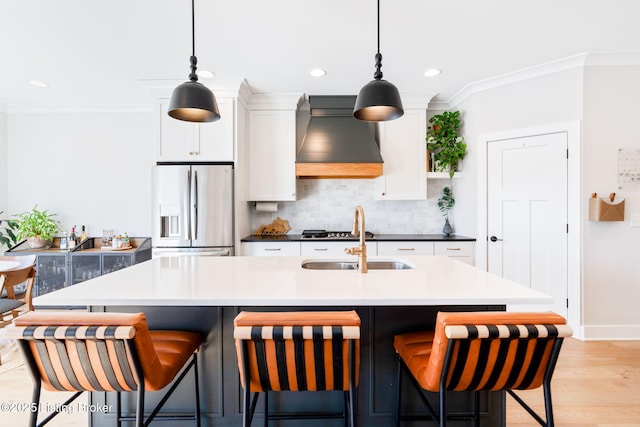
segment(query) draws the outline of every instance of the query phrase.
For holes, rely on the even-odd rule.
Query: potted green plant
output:
[[[455,204],[455,200],[452,195],[452,190],[448,187],[443,187],[443,194],[438,200],[437,204],[440,210],[445,218],[445,224],[443,228],[443,234],[447,237],[452,234],[453,230],[449,222],[448,214]]]
[[[0,246],[4,246],[8,248],[12,247],[17,241],[16,231],[18,224],[16,220],[0,219]],[[0,215],[4,212],[0,211]]]
[[[45,210],[38,210],[36,205],[32,210],[17,215],[18,219],[17,238],[27,240],[27,247],[32,248],[37,248],[50,247],[55,234],[59,231],[59,223],[55,218],[56,214],[52,214]]]
[[[460,111],[453,111],[435,115],[428,120],[432,125],[428,127],[426,140],[428,150],[434,154],[434,171],[449,172],[450,178],[452,178],[458,166],[458,162],[465,157],[467,145],[464,142],[464,137],[458,135],[459,129],[461,125],[460,115]]]

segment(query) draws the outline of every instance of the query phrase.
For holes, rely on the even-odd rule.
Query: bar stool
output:
[[[270,419],[309,419],[342,418],[352,427],[356,426],[356,390],[359,373],[360,318],[355,311],[333,312],[243,312],[234,319],[234,331],[241,384],[244,389],[243,400],[243,426],[250,427],[253,418],[259,394],[264,392],[265,412],[265,427]],[[335,390],[344,391],[344,409],[342,413],[268,413],[268,392],[289,391],[324,391]]]
[[[476,427],[480,425],[479,402],[479,391],[507,391],[541,426],[554,427],[550,383],[563,340],[573,334],[563,317],[553,313],[468,312],[462,313],[440,312],[437,317],[435,331],[422,331],[396,335],[394,339],[394,347],[398,355],[396,426],[399,426],[402,382],[402,371],[407,372],[431,418],[442,427],[447,425],[446,391],[459,392],[474,391],[474,418]],[[531,409],[513,390],[527,390],[541,387],[544,392],[546,421]],[[439,393],[439,415],[434,410],[423,391]]]
[[[146,426],[154,419],[164,418],[156,415],[192,366],[195,377],[195,414],[191,416],[171,416],[171,419],[192,419],[200,426],[200,412],[197,363],[197,353],[202,339],[197,332],[167,330],[149,331],[144,313],[95,313],[66,311],[62,312],[30,312],[14,319],[14,325],[7,328],[6,338],[18,340],[21,351],[34,381],[33,394],[29,426],[40,426],[49,422],[58,412],[50,413],[41,423],[37,424],[41,387],[53,391],[76,391],[60,408],[66,407],[85,391],[117,391],[117,423],[120,427],[123,421],[135,421],[138,427]],[[144,396],[146,390],[155,391],[162,389],[176,379],[146,419],[144,415]],[[136,417],[126,417],[121,415],[121,392],[137,392]]]

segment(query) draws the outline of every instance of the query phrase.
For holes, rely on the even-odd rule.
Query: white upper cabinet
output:
[[[381,154],[384,162],[383,167],[383,175],[376,179],[376,200],[425,200],[427,196],[426,169],[426,108],[430,98],[422,99],[422,108],[415,108],[415,102],[406,102],[403,95],[404,115],[398,119],[379,123],[380,142]]]
[[[157,161],[234,161],[234,101],[230,98],[216,98],[221,116],[219,121],[204,123],[192,123],[171,118],[167,113],[170,99],[158,99],[159,107],[157,111],[159,115],[159,136],[157,146]]]
[[[248,200],[255,201],[296,201],[295,157],[296,153],[296,115],[297,107],[300,96],[286,95],[279,96],[273,95],[254,95],[249,103],[248,120]]]

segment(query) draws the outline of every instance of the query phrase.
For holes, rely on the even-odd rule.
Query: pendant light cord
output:
[[[374,74],[374,79],[378,80],[382,79],[383,75],[381,70],[382,64],[381,65],[382,57],[380,50],[380,0],[377,0],[377,52],[375,56],[376,64],[375,63],[376,70]]]
[[[380,0],[377,0],[377,53],[380,53]]]
[[[191,66],[190,64],[191,72],[189,75],[189,79],[193,82],[197,82],[198,78],[196,71],[197,69],[197,59],[195,55],[195,15],[194,6],[195,0],[191,0],[192,6],[192,54],[190,58]]]

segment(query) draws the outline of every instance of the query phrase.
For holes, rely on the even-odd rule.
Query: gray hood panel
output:
[[[345,176],[337,171],[335,176],[330,175],[332,169],[345,169],[337,164],[352,165],[346,169],[353,172],[353,177],[372,177],[370,169],[361,173],[358,164],[378,164],[379,171],[372,176],[377,176],[381,173],[383,160],[380,154],[379,146],[376,140],[376,129],[375,124],[355,119],[352,114],[356,96],[310,96],[310,117],[309,124],[296,160],[298,176],[315,178]]]

